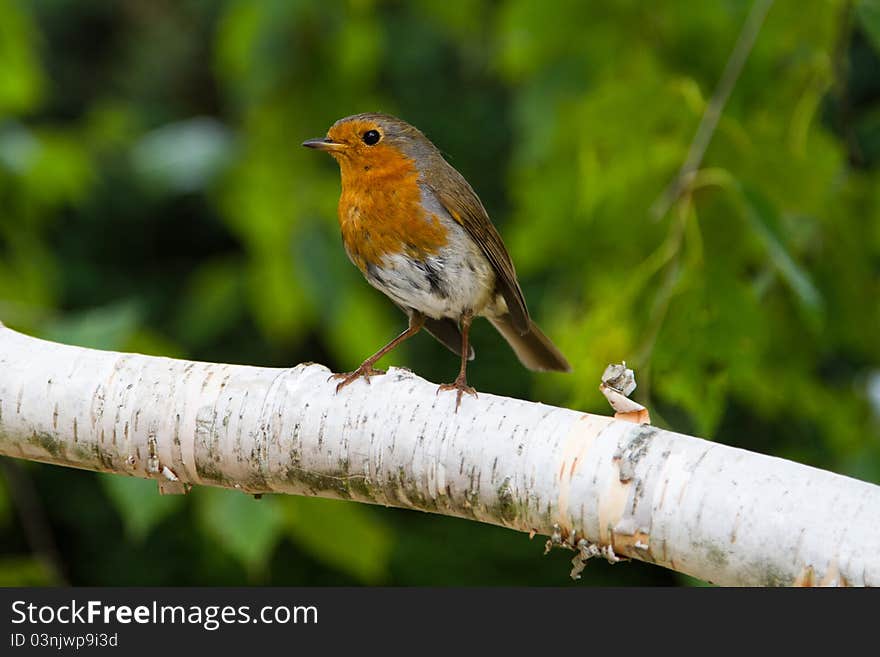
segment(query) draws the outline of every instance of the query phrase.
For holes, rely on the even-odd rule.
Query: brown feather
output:
[[[513,263],[496,228],[492,223],[483,205],[470,185],[461,174],[443,159],[439,157],[430,176],[422,176],[429,187],[453,218],[462,225],[479,246],[491,264],[496,274],[496,285],[507,304],[513,326],[522,334],[528,332],[530,325],[530,319],[525,300],[517,279]]]
[[[490,318],[491,322],[506,340],[522,363],[528,368],[535,371],[556,371],[571,372],[571,366],[562,354],[534,322],[530,322],[529,330],[525,333],[521,333],[512,325],[510,314],[500,317]]]

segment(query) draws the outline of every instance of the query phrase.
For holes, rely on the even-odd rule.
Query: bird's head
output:
[[[351,116],[338,120],[328,131],[326,137],[307,140],[302,146],[327,152],[337,160],[344,176],[375,173],[407,161],[419,171],[440,155],[436,148],[418,129],[402,120],[387,114],[366,113]]]

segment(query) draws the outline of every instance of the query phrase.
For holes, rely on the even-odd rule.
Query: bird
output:
[[[378,360],[424,328],[461,359],[459,373],[452,384],[441,384],[436,391],[456,391],[456,413],[465,394],[478,395],[467,383],[467,364],[475,355],[468,338],[474,317],[486,317],[508,343],[525,368],[537,371],[572,371],[568,361],[531,318],[510,255],[477,194],[459,171],[449,164],[438,149],[420,130],[399,118],[383,113],[361,113],[337,120],[322,138],[309,139],[301,145],[330,154],[339,165],[341,178],[338,218],[343,244],[349,258],[371,285],[381,291],[408,315],[408,327],[351,372],[332,375],[339,381],[336,392],[355,381],[384,373],[374,367]]]

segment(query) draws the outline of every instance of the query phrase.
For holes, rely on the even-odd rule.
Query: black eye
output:
[[[380,133],[376,130],[368,130],[362,135],[362,139],[365,144],[372,146],[379,142],[381,138]]]

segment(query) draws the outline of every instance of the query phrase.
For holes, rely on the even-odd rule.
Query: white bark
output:
[[[334,497],[463,517],[554,537],[552,541],[577,548],[582,555],[626,556],[654,563],[709,581],[725,585],[880,584],[880,487],[802,465],[647,426],[483,393],[463,399],[459,413],[454,413],[455,396],[401,368],[335,393],[327,368],[314,364],[282,369],[204,363],[85,349],[43,341],[0,327],[0,455],[187,484],[223,486],[253,493],[282,493]]]

